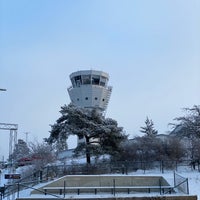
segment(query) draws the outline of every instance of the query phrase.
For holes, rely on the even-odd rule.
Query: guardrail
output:
[[[185,194],[189,194],[189,189],[188,178],[183,177],[175,172],[174,173],[174,188],[175,188],[179,189],[177,190],[184,193]]]
[[[45,167],[41,170],[35,171],[30,176],[23,177],[19,180],[18,180],[13,184],[24,183],[22,182],[30,183],[28,186],[32,187],[40,182],[43,182],[66,175],[89,174],[108,174],[106,173],[115,174],[127,174],[130,172],[137,171],[138,169],[143,170],[144,174],[148,169],[156,169],[163,173],[167,170],[173,170],[178,171],[180,166],[186,166],[191,167],[191,170],[194,170],[193,166],[191,166],[191,160],[179,161],[170,161],[164,160],[166,161],[158,161],[150,162],[136,161],[110,162],[106,162],[91,164],[92,165],[81,164],[65,165],[67,164],[53,166],[55,165]],[[174,175],[176,180],[175,185],[176,188],[186,194],[189,194],[188,182],[186,178],[181,179],[179,175]],[[3,189],[5,189],[4,196],[9,196],[12,192],[12,186],[7,186]],[[196,168],[199,172],[199,164]],[[3,196],[3,192],[0,192],[0,195]]]

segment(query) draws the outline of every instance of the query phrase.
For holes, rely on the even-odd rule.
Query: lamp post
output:
[[[0,88],[0,91],[6,91],[6,89],[4,89]]]

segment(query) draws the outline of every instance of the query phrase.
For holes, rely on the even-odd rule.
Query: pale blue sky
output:
[[[160,134],[169,131],[168,123],[172,122],[174,118],[183,114],[181,108],[200,104],[200,0],[194,0],[79,0],[75,1],[71,0],[0,0],[0,88],[6,88],[7,92],[0,92],[0,122],[19,123],[18,138],[25,139],[25,132],[29,132],[29,140],[37,139],[39,141],[48,136],[50,129],[49,124],[53,124],[59,116],[60,106],[70,103],[66,87],[70,86],[69,75],[76,70],[91,69],[102,70],[110,74],[110,83],[113,87],[113,91],[108,108],[106,116],[117,120],[131,138],[139,134],[140,127],[144,125],[146,116],[152,119]],[[8,152],[8,132],[0,130],[0,157]],[[75,140],[70,142],[76,144]]]

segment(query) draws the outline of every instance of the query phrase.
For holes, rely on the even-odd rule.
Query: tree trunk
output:
[[[86,160],[87,164],[90,164],[91,163],[90,154],[89,152],[86,152]]]
[[[86,163],[89,164],[91,163],[90,153],[89,146],[88,148],[89,144],[89,139],[90,138],[86,137]]]

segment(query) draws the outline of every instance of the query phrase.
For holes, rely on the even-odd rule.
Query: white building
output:
[[[110,97],[112,91],[112,87],[108,86],[109,76],[107,73],[101,71],[91,70],[81,70],[83,71],[78,71],[71,74],[70,77],[72,85],[72,86],[68,88],[68,92],[72,103],[77,106],[79,107],[88,108],[95,108],[102,112],[105,111],[108,105]]]

